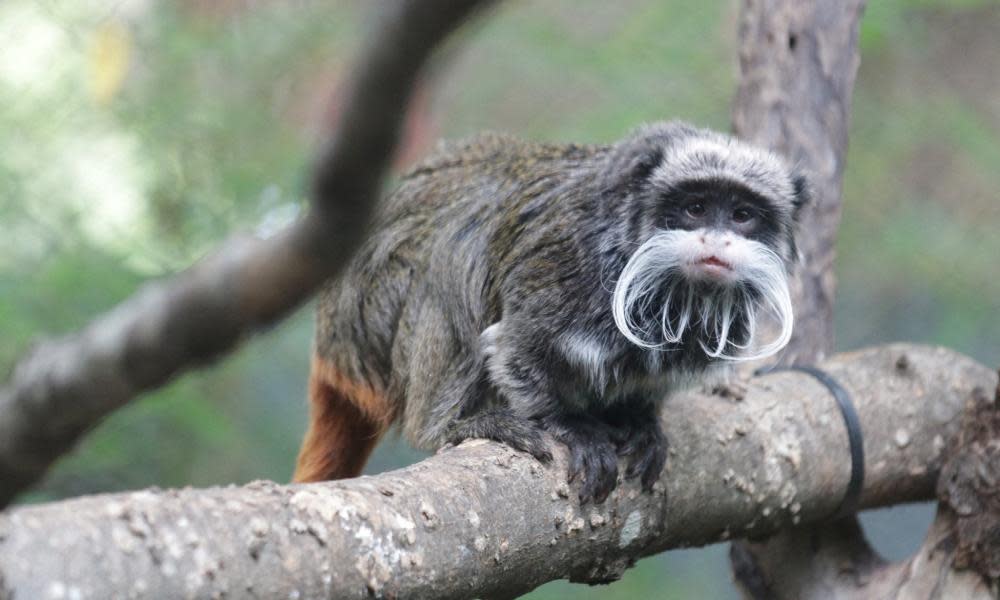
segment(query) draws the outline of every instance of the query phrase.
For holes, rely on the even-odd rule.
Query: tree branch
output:
[[[878,600],[890,598],[960,598],[964,600],[996,600],[1000,595],[1000,387],[991,399],[984,388],[976,388],[966,404],[960,429],[941,453],[944,461],[937,483],[938,513],[921,547],[911,558],[890,564],[879,557],[868,544],[855,518],[849,518],[813,526],[787,529],[767,544],[733,544],[732,556],[738,582],[749,598],[775,600]]]
[[[503,446],[472,441],[403,470],[339,482],[284,486],[262,482],[239,488],[156,491],[91,497],[40,506],[16,508],[0,518],[0,579],[16,597],[43,597],[56,587],[89,598],[150,594],[167,597],[406,597],[511,597],[558,577],[591,582],[615,579],[638,558],[675,547],[708,543],[746,535],[760,536],[791,524],[822,519],[837,508],[848,481],[847,438],[837,406],[820,383],[797,372],[778,372],[746,383],[674,397],[664,411],[664,428],[673,445],[667,470],[651,495],[640,493],[634,481],[621,485],[603,505],[580,507],[565,484],[565,457],[560,446],[550,469]],[[945,349],[895,345],[836,356],[822,365],[853,394],[865,425],[868,476],[861,503],[867,507],[932,498],[946,440],[956,433],[966,401],[997,385],[996,374],[967,358]]]
[[[322,282],[335,275],[361,242],[385,176],[416,79],[434,46],[477,8],[490,4],[492,0],[400,0],[380,3],[379,18],[352,71],[346,105],[330,143],[316,165],[309,215],[269,240],[234,239],[199,264],[169,280],[152,283],[77,334],[40,344],[16,366],[11,381],[0,390],[0,509],[41,476],[49,465],[106,415],[142,393],[232,350],[242,338],[274,323],[308,298]]]

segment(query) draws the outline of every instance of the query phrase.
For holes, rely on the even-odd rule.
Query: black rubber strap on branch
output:
[[[794,365],[781,367],[765,367],[756,371],[754,375],[761,375],[773,372],[789,370],[804,372],[812,376],[825,385],[835,399],[840,410],[846,427],[849,442],[851,465],[851,474],[845,494],[834,516],[839,517],[850,515],[856,513],[863,487],[864,477],[864,450],[862,428],[860,420],[850,395],[845,388],[830,375],[824,371],[814,366]]]

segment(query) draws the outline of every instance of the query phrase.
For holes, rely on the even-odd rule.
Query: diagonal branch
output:
[[[512,597],[558,577],[590,582],[614,580],[638,558],[676,547],[710,543],[734,537],[767,534],[793,523],[817,521],[837,509],[849,479],[847,437],[838,408],[823,386],[807,375],[786,371],[755,379],[742,388],[732,387],[675,397],[666,407],[663,424],[673,446],[667,470],[651,494],[640,493],[634,481],[621,485],[603,505],[580,507],[565,484],[565,456],[559,447],[551,469],[496,443],[470,442],[403,470],[338,482],[284,486],[264,482],[222,489],[150,491],[83,498],[41,506],[19,507],[0,517],[0,579],[15,598],[45,597],[57,584],[67,597],[240,597],[423,598]],[[932,498],[946,440],[956,433],[966,402],[997,385],[996,373],[950,350],[895,344],[834,357],[822,365],[853,395],[866,426],[867,478],[861,505],[871,507]]]
[[[306,217],[271,239],[233,239],[202,262],[171,279],[152,283],[78,333],[40,344],[16,366],[11,379],[0,391],[0,509],[43,474],[49,466],[102,418],[143,392],[162,385],[174,376],[204,364],[235,348],[242,338],[274,323],[308,298],[323,281],[336,274],[362,240],[393,153],[416,80],[434,47],[476,9],[490,4],[492,0],[395,0],[381,3],[377,22],[353,68],[346,106],[330,142],[317,162],[311,193],[311,210]]]

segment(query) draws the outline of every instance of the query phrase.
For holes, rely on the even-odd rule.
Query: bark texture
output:
[[[746,535],[761,536],[792,524],[820,520],[838,507],[849,477],[847,437],[838,408],[824,387],[806,374],[783,372],[676,397],[665,407],[664,426],[673,446],[665,473],[652,494],[641,494],[634,482],[624,483],[603,505],[581,507],[565,483],[565,454],[557,446],[555,463],[547,469],[526,455],[489,442],[469,442],[401,471],[340,482],[284,486],[260,481],[241,488],[154,491],[83,498],[41,506],[15,508],[0,518],[0,580],[14,598],[186,597],[191,598],[512,597],[558,577],[589,582],[614,580],[638,558],[676,547],[704,544]],[[967,358],[945,349],[895,344],[834,357],[822,365],[853,394],[864,422],[869,473],[861,504],[869,507],[932,498],[947,439],[957,433],[966,404],[998,384],[996,374]]]
[[[380,190],[417,77],[435,45],[471,13],[491,0],[395,0],[379,4],[378,19],[352,70],[346,103],[333,137],[317,163],[311,193],[311,211],[304,219],[270,239],[234,239],[201,263],[171,279],[149,285],[80,332],[57,340],[41,342],[17,365],[10,381],[0,392],[0,509],[43,474],[49,466],[102,418],[146,390],[156,388],[178,374],[202,365],[235,347],[242,338],[277,321],[311,295],[323,281],[336,274],[362,240]]]
[[[773,600],[925,600],[937,599],[994,600],[1000,597],[1000,388],[991,399],[984,388],[976,388],[968,401],[959,432],[947,443],[943,453],[945,460],[937,485],[939,502],[938,512],[921,548],[910,559],[889,564],[872,552],[854,518],[808,527],[791,528],[767,544],[734,545],[732,555],[738,578],[748,598],[765,598]]]

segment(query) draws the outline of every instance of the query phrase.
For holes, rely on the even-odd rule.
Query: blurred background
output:
[[[338,84],[366,25],[363,1],[148,0],[4,0],[0,5],[0,370],[5,373],[35,337],[72,331],[132,293],[142,282],[184,269],[233,231],[274,232],[301,208],[311,153],[336,112]],[[993,367],[1000,363],[1000,57],[1000,5],[994,0],[872,0],[862,24],[862,61],[855,95],[838,263],[837,346],[843,350],[897,339],[949,345]],[[641,122],[677,117],[725,130],[736,79],[737,2],[664,0],[511,0],[449,47],[417,98],[399,167],[419,158],[437,140],[495,128],[538,139],[592,142],[614,141]],[[192,486],[288,479],[305,422],[305,386],[312,329],[310,306],[214,367],[184,378],[118,412],[94,431],[24,502],[151,486]],[[531,598],[735,598],[723,545],[647,558],[615,585],[591,589],[558,582],[541,587]],[[894,559],[917,547],[933,511],[928,504],[865,514],[864,525],[877,548]],[[380,472],[421,458],[392,438],[380,447],[367,472]]]

